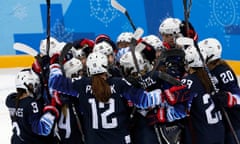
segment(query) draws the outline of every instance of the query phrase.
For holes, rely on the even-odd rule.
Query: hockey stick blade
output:
[[[13,47],[14,49],[25,53],[35,57],[36,56],[38,55],[38,51],[37,51],[31,47],[25,44],[17,42],[18,43],[14,43]]]
[[[192,38],[184,37],[180,37],[176,39],[176,44],[182,46],[188,45],[193,46],[194,44],[194,40]]]
[[[133,37],[134,39],[139,40],[143,34],[144,32],[145,31],[141,28],[139,26],[135,31]]]
[[[115,0],[111,0],[111,3],[112,7],[113,7],[125,15],[130,23],[134,31],[136,30],[136,27],[133,22],[129,14],[128,13],[127,9],[125,8]]]
[[[112,7],[113,7],[118,10],[122,13],[125,14],[126,13],[126,9],[120,4],[115,0],[111,0],[111,3]]]

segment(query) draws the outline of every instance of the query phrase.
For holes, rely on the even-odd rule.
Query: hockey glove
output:
[[[178,102],[178,98],[179,94],[178,91],[179,91],[186,88],[186,86],[184,85],[180,85],[182,86],[172,86],[171,88],[167,89],[164,90],[165,97],[167,101],[170,105],[173,105],[177,103]]]
[[[49,112],[57,118],[59,117],[59,113],[58,109],[54,106],[52,105],[48,105],[44,107],[43,111],[44,113],[48,113]]]
[[[54,54],[50,59],[50,65],[55,63],[59,63],[59,58],[60,54]]]
[[[216,104],[222,105],[222,106],[230,108],[237,104],[237,99],[233,96],[231,92],[223,91],[221,91],[217,93],[212,96],[212,98]]]
[[[147,117],[146,115],[148,125],[152,126],[153,125],[158,123],[162,123],[166,122],[165,112],[165,108],[156,108],[152,110],[147,113]]]

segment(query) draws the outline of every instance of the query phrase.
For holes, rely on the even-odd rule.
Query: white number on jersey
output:
[[[71,131],[70,118],[70,114],[68,106],[66,109],[66,115],[65,117],[62,111],[61,114],[58,124],[58,126],[60,129],[64,129],[66,132],[65,137],[66,139],[70,137]]]
[[[220,76],[222,80],[223,83],[225,84],[229,82],[234,81],[234,77],[231,71],[229,70],[226,71],[220,74]]]
[[[208,124],[215,124],[219,122],[221,119],[222,121],[222,116],[220,112],[221,111],[213,112],[213,111],[215,107],[215,104],[209,100],[212,100],[210,99],[210,95],[208,94],[204,94],[203,98],[203,102],[204,104],[208,104],[209,102],[211,103],[207,109],[206,108],[205,112],[207,119]]]
[[[33,113],[38,113],[39,111],[38,106],[36,102],[32,102],[31,105],[33,108]]]
[[[115,100],[111,98],[110,98],[108,102],[106,103],[98,102],[98,107],[99,109],[104,108],[107,106],[105,105],[109,105],[109,108],[105,111],[100,114],[102,128],[108,129],[112,128],[116,128],[118,124],[117,119],[118,118],[112,118],[110,122],[108,120],[107,122],[107,117],[113,113],[114,111],[115,113]],[[98,129],[99,127],[98,119],[97,104],[95,99],[94,98],[90,98],[88,102],[91,104],[92,114],[92,125],[94,129]]]

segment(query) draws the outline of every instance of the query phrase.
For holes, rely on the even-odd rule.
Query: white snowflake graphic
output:
[[[23,5],[19,3],[15,5],[12,10],[12,15],[17,18],[17,19],[22,20],[28,16],[27,14],[27,10],[26,6]]]
[[[216,27],[214,26],[222,27],[229,26],[238,23],[240,19],[240,14],[238,10],[237,10],[239,7],[239,1],[235,0],[209,0],[209,5],[210,5],[212,10],[210,11],[210,15],[207,26],[205,27]]]
[[[68,42],[73,41],[73,37],[74,29],[68,28],[65,27],[63,23],[64,22],[62,22],[58,19],[57,19],[55,24],[54,25],[52,29],[51,27],[51,36],[55,37],[56,38],[60,41],[63,41]]]
[[[101,22],[104,23],[105,27],[108,27],[108,24],[112,21],[117,17],[119,16],[119,12],[112,7],[110,1],[111,0],[90,0],[90,16],[93,17],[94,17]]]

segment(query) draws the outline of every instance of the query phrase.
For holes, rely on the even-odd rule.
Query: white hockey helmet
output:
[[[90,76],[103,73],[108,72],[107,68],[108,66],[108,61],[107,56],[99,52],[93,52],[89,54],[87,58],[86,64],[87,66],[88,72]]]
[[[99,52],[107,56],[108,55],[109,55],[113,53],[113,48],[110,44],[105,41],[102,41],[102,42],[95,44],[93,48],[93,52]]]
[[[126,52],[120,59],[120,66],[122,66],[124,70],[124,71],[128,69],[132,69],[131,72],[131,74],[137,72],[138,72],[135,64],[134,61],[132,54],[132,52],[130,51]],[[139,70],[141,71],[145,69],[146,65],[146,61],[144,60],[142,55],[141,54],[141,53],[136,51],[135,54],[138,66],[139,66]]]
[[[203,61],[202,61],[198,52],[195,46],[191,45],[190,46],[185,49],[184,48],[185,56],[185,61],[187,65],[187,67],[202,67],[204,66]],[[203,55],[204,58],[206,56],[205,52],[201,50],[201,54]]]
[[[66,77],[71,78],[71,77],[73,74],[77,74],[78,76],[78,72],[83,69],[83,67],[82,62],[78,59],[74,57],[72,58],[65,63],[64,64],[64,69],[66,76]]]
[[[200,48],[205,50],[206,54],[206,62],[208,63],[214,60],[219,59],[221,58],[222,50],[222,46],[221,44],[217,39],[213,38],[209,38],[205,39],[201,41],[198,43],[199,47]]]
[[[167,18],[160,24],[159,28],[159,32],[162,34],[177,34],[181,32],[180,28],[181,22],[181,20],[177,18]]]
[[[133,38],[133,33],[131,32],[122,32],[117,38],[116,44],[117,43],[122,42],[126,42],[130,43],[132,38]]]
[[[66,44],[65,42],[62,42],[58,43],[54,49],[50,49],[49,54],[50,58],[51,57],[55,54],[61,54],[61,52]],[[73,46],[72,48],[74,48]]]
[[[51,52],[51,54],[54,53],[50,51],[55,51],[55,48],[56,50],[58,43],[59,45],[59,40],[58,42],[55,38],[51,37],[50,38],[50,43],[49,56]],[[43,39],[45,40],[41,40],[40,45],[40,53],[44,55],[47,55],[47,39]]]
[[[87,56],[83,49],[75,49],[74,47],[73,54],[74,52],[74,57],[79,58],[83,57],[87,57]]]
[[[21,71],[17,73],[17,75],[15,79],[15,82],[16,88],[20,88],[24,89],[28,91],[28,86],[31,85],[32,85],[33,90],[35,91],[39,84],[40,84],[40,80],[37,74],[30,69],[25,69],[21,70]]]
[[[159,37],[158,37],[154,35],[149,35],[142,38],[147,44],[148,44],[152,46],[154,46],[152,47],[156,50],[158,50],[162,49],[163,45],[162,46],[162,42]]]

